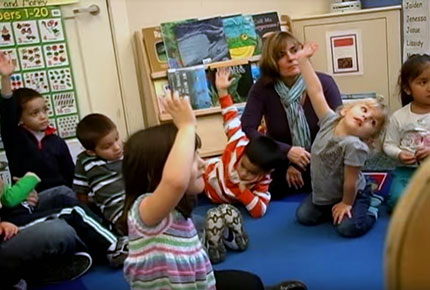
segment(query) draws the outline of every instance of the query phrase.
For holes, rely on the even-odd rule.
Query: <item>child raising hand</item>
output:
[[[239,203],[246,207],[252,217],[257,218],[261,217],[265,214],[271,198],[271,196],[268,190],[271,181],[270,174],[278,164],[279,165],[283,158],[282,153],[277,143],[267,136],[260,136],[249,140],[242,130],[241,124],[237,108],[233,103],[232,99],[228,92],[228,89],[233,81],[230,77],[230,68],[221,68],[217,70],[215,83],[220,101],[222,111],[224,127],[227,138],[227,144],[221,158],[214,158],[208,161],[204,176],[205,182],[205,191],[208,197],[215,203]]]
[[[64,140],[55,134],[56,129],[50,126],[47,104],[43,96],[36,91],[30,88],[20,88],[12,91],[11,80],[11,76],[15,68],[14,62],[4,53],[0,51],[0,70],[1,82],[0,115],[1,135],[9,165],[11,176],[19,177],[23,176],[28,172],[33,172],[39,176],[41,180],[36,189],[40,191],[58,186],[65,185],[71,187],[74,173],[74,164],[67,145]]]
[[[367,142],[379,136],[385,122],[386,116],[384,108],[378,101],[371,99],[355,102],[342,107],[335,113],[327,104],[321,84],[308,58],[319,48],[316,43],[304,44],[303,49],[297,53],[299,60],[299,66],[308,88],[308,94],[320,123],[320,129],[311,148],[311,175],[313,192],[299,207],[296,214],[299,222],[306,225],[314,225],[331,219],[338,233],[343,236],[350,237],[355,237],[365,234],[374,224],[377,218],[377,210],[376,206],[380,204],[382,198],[376,196],[371,193],[370,185],[367,185],[361,169],[368,157],[369,149]]]
[[[124,148],[123,171],[126,193],[124,213],[128,218],[129,255],[124,264],[125,277],[133,289],[183,289],[184,287],[192,289],[216,289],[231,289],[264,289],[260,279],[255,275],[241,271],[213,271],[211,263],[198,237],[197,232],[190,217],[195,201],[195,196],[203,191],[204,185],[202,176],[204,168],[203,162],[198,153],[200,142],[195,130],[195,119],[188,98],[179,98],[177,94],[168,93],[164,101],[167,112],[172,115],[173,122],[145,129],[134,133],[126,143]],[[301,290],[306,288],[301,282],[293,282],[299,286]]]

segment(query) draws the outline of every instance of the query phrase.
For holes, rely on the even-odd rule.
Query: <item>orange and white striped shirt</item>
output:
[[[230,94],[220,98],[224,127],[227,136],[228,142],[221,158],[215,158],[211,159],[207,162],[204,175],[205,187],[205,192],[211,201],[218,203],[234,203],[238,201],[246,207],[252,217],[256,218],[261,217],[265,214],[271,198],[268,188],[271,181],[270,174],[267,174],[254,184],[242,192],[239,188],[240,178],[236,168],[240,159],[249,140],[241,129],[241,125],[237,109],[233,103]]]

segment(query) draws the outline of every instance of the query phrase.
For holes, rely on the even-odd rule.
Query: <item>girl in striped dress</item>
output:
[[[168,92],[163,101],[167,112],[172,116],[173,124],[165,124],[138,131],[131,136],[124,147],[123,172],[126,194],[123,218],[122,223],[128,224],[129,246],[129,255],[124,264],[124,274],[132,289],[265,289],[258,276],[242,271],[213,271],[211,263],[198,237],[197,232],[190,217],[196,199],[196,195],[203,192],[204,186],[203,178],[204,164],[198,153],[200,142],[195,130],[196,122],[188,97],[179,98],[176,93],[172,95]],[[288,281],[281,286],[298,286],[289,289],[306,289],[302,283],[294,281]]]

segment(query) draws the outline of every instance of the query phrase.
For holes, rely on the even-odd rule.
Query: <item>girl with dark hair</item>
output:
[[[203,174],[204,164],[198,153],[200,143],[195,131],[196,122],[188,98],[178,98],[177,93],[171,97],[169,92],[167,97],[163,100],[167,112],[172,115],[173,124],[166,124],[139,131],[130,137],[125,146],[123,164],[123,171],[126,193],[124,216],[127,217],[129,240],[129,255],[124,264],[125,277],[133,289],[181,289],[185,286],[192,289],[264,289],[261,281],[255,274],[239,271],[213,271],[209,258],[202,246],[193,223],[190,217],[196,195],[202,192],[204,188]],[[284,289],[307,289],[302,282],[283,282]]]
[[[385,153],[391,158],[399,161],[400,165],[393,171],[394,177],[391,187],[388,204],[392,210],[402,194],[412,175],[423,160],[430,155],[430,56],[426,54],[410,56],[402,66],[398,82],[403,107],[392,114],[388,127],[383,147]]]

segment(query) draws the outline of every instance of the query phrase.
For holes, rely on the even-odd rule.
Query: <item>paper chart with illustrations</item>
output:
[[[51,99],[50,95],[43,95],[46,104],[48,109],[48,117],[51,118],[54,116],[53,108]]]
[[[22,65],[22,70],[29,70],[42,68],[46,67],[43,59],[41,47],[39,46],[27,46],[25,47],[19,47],[18,49],[20,57],[20,61]]]
[[[36,21],[20,21],[18,22],[13,22],[13,26],[16,42],[18,44],[30,44],[39,43],[40,41]]]
[[[15,65],[15,72],[17,72],[21,70],[20,62],[19,62],[16,48],[8,48],[6,49],[0,49],[0,53],[3,53],[7,55],[12,61]]]
[[[6,46],[10,46],[15,44],[13,34],[12,27],[11,23],[4,22],[0,22],[0,29],[1,33],[0,42],[0,47]]]
[[[18,73],[11,75],[11,80],[12,90],[13,90],[24,87],[24,83],[22,74]]]
[[[58,19],[47,19],[39,20],[40,34],[41,34],[42,42],[64,41],[64,34],[61,19],[57,18]]]
[[[15,73],[10,77],[13,90],[25,87],[33,89],[43,95],[48,106],[51,125],[57,129],[57,134],[64,138],[75,137],[75,128],[79,118],[78,102],[74,82],[73,72],[67,42],[67,38],[61,13],[59,6],[53,6],[30,7],[0,10],[0,53],[5,53],[16,65]]]

